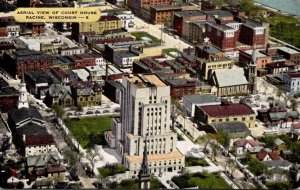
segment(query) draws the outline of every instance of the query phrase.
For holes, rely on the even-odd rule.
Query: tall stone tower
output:
[[[257,92],[257,76],[256,59],[256,52],[255,47],[254,45],[253,50],[250,63],[248,65],[248,77],[250,93],[252,94],[256,94]]]
[[[176,133],[173,132],[170,127],[170,118],[171,106],[170,87],[166,85],[163,81],[153,74],[148,74],[142,75],[134,75],[124,76],[122,80],[121,116],[120,125],[114,135],[117,150],[123,157],[123,162],[126,168],[130,171],[132,175],[137,175],[142,166],[144,146],[146,145],[147,147],[149,170],[150,174],[160,174],[169,171],[180,171],[184,165],[184,156],[176,149],[177,139]]]
[[[18,109],[25,107],[25,108],[29,108],[27,93],[26,84],[24,78],[24,71],[22,68],[22,75],[21,82],[19,86],[19,94],[20,92],[18,103],[17,105]]]
[[[139,177],[139,185],[140,189],[150,189],[150,177],[151,177],[150,175],[148,163],[147,147],[147,143],[146,141],[144,148],[143,159],[140,171],[139,172],[138,179]]]

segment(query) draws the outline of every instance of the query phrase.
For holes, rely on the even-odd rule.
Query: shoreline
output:
[[[267,5],[260,3],[259,3],[255,1],[253,1],[254,5],[257,6],[262,7],[268,10],[278,13],[283,15],[292,17],[298,19],[300,19],[300,16],[289,13],[286,12],[275,8],[268,5]]]

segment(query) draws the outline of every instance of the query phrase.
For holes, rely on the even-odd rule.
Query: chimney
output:
[[[270,44],[268,42],[266,48],[266,53],[269,54],[269,52]]]

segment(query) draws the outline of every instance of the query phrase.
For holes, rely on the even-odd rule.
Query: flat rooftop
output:
[[[163,87],[167,86],[163,81],[159,79],[156,75],[152,74],[146,74],[144,75],[131,75],[126,77],[128,81],[134,85],[138,88],[147,88],[153,86],[159,87]]]
[[[175,13],[175,15],[180,17],[184,17],[189,18],[187,17],[201,16],[205,16],[206,14],[199,10],[191,10],[187,11],[179,11]]]
[[[148,161],[154,161],[165,160],[176,159],[183,158],[183,156],[179,151],[175,151],[177,152],[174,152],[166,154],[149,155],[148,156]],[[141,163],[143,159],[143,156],[128,156],[127,154],[126,158],[127,158],[129,162],[137,163]]]

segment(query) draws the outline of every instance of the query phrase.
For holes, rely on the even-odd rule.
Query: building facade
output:
[[[124,89],[122,92],[121,111],[121,136],[116,135],[114,136],[121,137],[116,139],[116,145],[117,149],[123,156],[123,164],[131,171],[133,175],[137,175],[141,167],[143,156],[144,145],[147,144],[147,150],[149,167],[150,173],[154,173],[158,174],[168,171],[180,171],[184,165],[184,156],[176,149],[177,138],[175,133],[170,130],[170,87],[168,86],[156,76],[152,74],[147,75],[132,75],[125,77],[123,77],[122,82]]]

